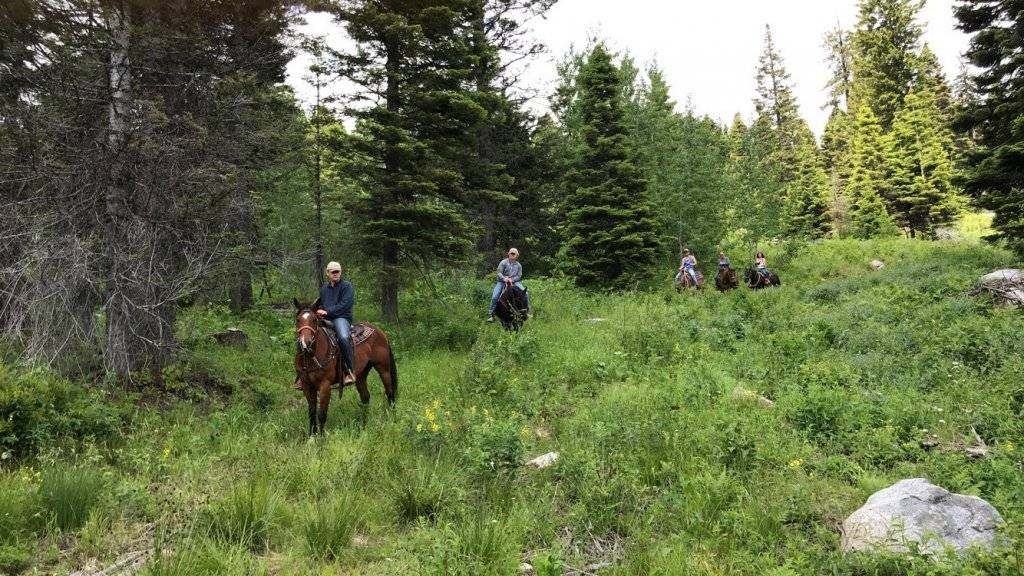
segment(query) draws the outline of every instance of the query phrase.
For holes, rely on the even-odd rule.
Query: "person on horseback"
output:
[[[724,251],[720,251],[719,254],[718,267],[718,271],[720,275],[723,273],[728,272],[731,267],[730,260]]]
[[[763,274],[767,275],[769,272],[767,267],[767,263],[766,258],[763,252],[757,251],[755,258],[755,264],[757,271]]]
[[[518,262],[519,252],[515,247],[509,249],[507,258],[503,259],[499,264],[497,268],[497,282],[493,290],[488,315],[487,322],[493,322],[495,318],[495,311],[497,303],[503,289],[507,286],[514,286],[524,291],[527,309],[529,309],[529,296],[521,281],[523,272],[521,263]]]
[[[680,267],[677,276],[677,282],[681,277],[681,273],[686,273],[692,278],[694,286],[697,286],[698,282],[696,269],[697,261],[696,257],[692,255],[689,249],[684,249]]]
[[[351,336],[351,327],[353,323],[353,310],[355,302],[355,291],[351,283],[343,279],[341,265],[337,262],[332,260],[326,267],[325,273],[329,282],[321,287],[319,300],[320,306],[316,313],[319,318],[330,321],[333,325],[337,334],[341,350],[340,359],[345,367],[340,371],[343,375],[342,385],[347,385],[355,382],[354,367],[355,356]]]

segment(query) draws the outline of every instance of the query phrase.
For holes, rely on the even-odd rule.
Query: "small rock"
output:
[[[844,551],[882,549],[897,553],[909,553],[908,543],[916,542],[920,551],[926,554],[941,552],[946,545],[960,553],[973,545],[991,549],[997,527],[1003,520],[999,513],[986,501],[978,497],[954,494],[921,478],[903,480],[872,495],[864,506],[852,513],[842,524],[842,547]]]
[[[740,400],[752,401],[756,402],[761,406],[767,408],[773,407],[775,403],[771,400],[752,391],[737,385],[733,390],[732,393],[733,398]]]
[[[937,436],[933,434],[929,434],[923,439],[919,443],[922,448],[926,450],[929,450],[939,445],[939,440]]]
[[[213,335],[216,340],[223,345],[241,348],[246,348],[248,339],[245,332],[237,328],[232,327],[222,332]]]
[[[359,547],[363,547],[367,546],[369,542],[369,538],[365,535],[360,534],[356,534],[352,539],[352,545]]]
[[[870,262],[869,265],[872,270],[876,271],[880,270],[885,267],[885,263],[879,260],[875,259]]]
[[[962,237],[960,233],[953,228],[943,227],[937,227],[934,231],[935,238],[938,240],[960,240]]]
[[[533,566],[530,563],[524,562],[520,564],[519,571],[521,575],[528,576],[535,576],[536,572]]]
[[[978,291],[986,291],[992,294],[996,302],[1002,305],[1024,306],[1024,269],[1001,269],[982,276],[979,281]]]
[[[527,466],[532,466],[541,469],[547,468],[556,462],[560,456],[558,452],[549,452],[533,459],[527,462]]]
[[[971,431],[975,438],[975,445],[966,448],[965,451],[967,455],[973,458],[981,458],[988,455],[989,451],[989,447],[987,445],[974,428],[972,426]]]
[[[604,318],[594,317],[596,318],[590,318],[585,320],[586,322],[591,323],[597,323],[604,322],[607,320]]]

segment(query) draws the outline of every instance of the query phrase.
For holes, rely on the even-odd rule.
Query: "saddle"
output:
[[[358,346],[367,340],[375,333],[376,329],[365,322],[361,322],[351,327],[351,337],[353,342],[353,346]],[[336,341],[336,336],[333,323],[325,320],[321,320],[321,324]]]

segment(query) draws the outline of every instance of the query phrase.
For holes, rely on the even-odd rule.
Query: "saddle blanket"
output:
[[[351,334],[354,346],[361,344],[367,340],[376,332],[376,328],[364,322],[352,325]],[[321,325],[329,331],[329,333],[334,333],[334,325],[328,321],[322,321]]]

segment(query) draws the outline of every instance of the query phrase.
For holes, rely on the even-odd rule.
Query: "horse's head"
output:
[[[317,302],[310,305],[302,305],[297,299],[293,299],[296,310],[295,325],[297,346],[304,354],[313,349],[315,342],[317,329],[319,324],[319,320],[316,313],[317,307]]]
[[[753,268],[748,266],[744,272],[744,281],[749,284],[753,284],[755,280],[755,272]]]

